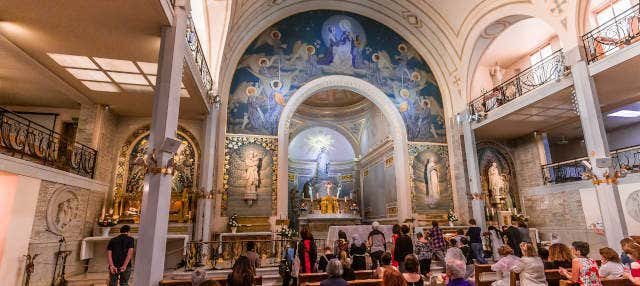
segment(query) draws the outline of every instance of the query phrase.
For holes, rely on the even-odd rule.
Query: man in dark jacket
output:
[[[397,238],[394,250],[394,257],[398,260],[399,264],[399,268],[400,272],[405,272],[404,261],[406,256],[413,253],[413,246],[411,237],[408,235],[410,228],[406,225],[402,225],[401,230],[402,234]]]
[[[134,246],[134,239],[129,236],[130,229],[130,225],[125,225],[120,228],[120,235],[113,238],[109,241],[107,248],[107,258],[109,266],[109,286],[128,285],[128,281],[131,273],[131,260],[133,256]]]

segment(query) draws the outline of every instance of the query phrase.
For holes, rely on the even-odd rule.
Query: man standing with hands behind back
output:
[[[121,286],[128,285],[128,281],[131,273],[131,261],[134,249],[134,239],[129,236],[130,229],[130,225],[125,225],[120,228],[120,235],[115,237],[110,240],[107,249],[109,268],[109,286],[117,286],[118,279]]]

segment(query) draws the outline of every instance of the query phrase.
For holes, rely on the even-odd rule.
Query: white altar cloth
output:
[[[366,241],[370,232],[372,231],[371,225],[358,225],[336,226],[330,226],[328,231],[327,238],[327,243],[331,245],[337,240],[339,230],[343,230],[346,234],[349,242],[352,242],[352,234],[358,234],[361,240]],[[388,245],[390,245],[392,233],[392,225],[380,225],[378,229],[384,234]]]
[[[95,249],[95,245],[100,243],[107,242],[115,236],[108,237],[88,237],[83,239],[81,243],[80,254],[80,259],[83,260],[90,259],[94,257]],[[171,241],[182,240],[183,242],[183,255],[185,255],[187,248],[187,244],[189,240],[189,235],[177,234],[168,234],[167,237],[167,242]],[[130,235],[136,240],[137,240],[137,235]],[[106,250],[106,244],[105,247]]]

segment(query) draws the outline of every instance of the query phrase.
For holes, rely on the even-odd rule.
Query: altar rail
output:
[[[85,145],[75,142],[73,138],[69,139],[58,133],[11,111],[0,107],[0,152],[7,155],[48,166],[93,179],[96,161],[97,151]]]
[[[539,62],[522,71],[490,90],[485,92],[479,97],[473,100],[468,106],[473,114],[481,114],[489,112],[545,84],[562,76],[565,70],[565,58],[562,50],[557,50],[552,54]]]
[[[545,184],[554,184],[586,180],[586,178],[582,178],[582,173],[586,172],[586,168],[581,162],[585,160],[588,161],[589,157],[583,157],[562,162],[550,164],[542,165],[541,169]],[[619,170],[624,169],[631,173],[640,173],[640,145],[631,147],[610,151],[614,169]]]
[[[238,257],[246,253],[246,246],[248,242],[253,241],[256,246],[255,252],[262,258],[262,267],[275,267],[279,265],[280,260],[284,258],[284,252],[290,240],[282,239],[258,239],[256,240],[206,241],[192,241],[187,243],[187,249],[184,260],[185,262],[185,270],[190,271],[199,267],[208,266],[217,269],[227,269],[232,268],[233,264]],[[322,254],[326,243],[326,239],[314,239],[317,249],[318,255]]]
[[[640,39],[640,4],[636,4],[627,10],[617,15],[613,18],[592,30],[582,36],[585,52],[590,63],[599,60],[624,47],[636,42]]]

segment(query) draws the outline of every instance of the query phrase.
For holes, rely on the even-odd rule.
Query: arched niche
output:
[[[145,172],[144,167],[135,164],[136,159],[145,156],[148,150],[148,141],[150,133],[150,125],[145,125],[132,133],[121,147],[117,163],[113,193],[113,205],[114,213],[124,221],[132,221],[137,223],[142,202],[142,195],[144,186]],[[198,183],[200,156],[200,147],[194,135],[182,126],[178,126],[176,138],[182,142],[174,158],[175,162],[182,167],[177,168],[173,176],[171,189],[170,222],[191,222],[195,215],[195,201],[194,196],[198,191],[197,187]]]
[[[503,179],[505,196],[506,203],[505,210],[515,209],[516,208],[522,210],[521,201],[517,182],[515,164],[512,156],[506,147],[499,143],[491,141],[485,141],[477,143],[478,160],[478,164],[480,172],[483,198],[486,202],[486,206],[488,214],[487,219],[497,221],[498,217],[495,210],[492,214],[493,203],[492,196],[494,195],[490,189],[490,184],[489,179],[492,166],[495,162],[495,167],[499,172]]]
[[[304,101],[318,92],[330,89],[346,89],[364,96],[380,109],[389,122],[394,150],[393,152],[397,195],[398,212],[397,217],[399,221],[403,222],[411,217],[412,208],[411,203],[411,194],[409,189],[408,143],[406,129],[403,118],[398,109],[384,92],[372,84],[362,79],[344,75],[331,75],[315,79],[300,87],[288,100],[281,113],[278,124],[278,178],[286,178],[288,174],[289,124],[296,110]],[[287,180],[278,180],[277,217],[286,217],[288,194]]]

